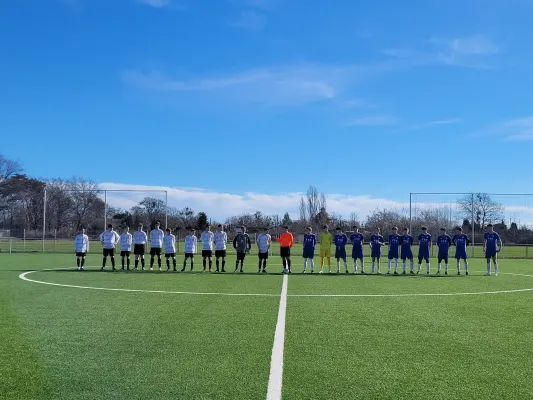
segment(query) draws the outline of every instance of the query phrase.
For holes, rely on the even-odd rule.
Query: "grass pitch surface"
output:
[[[268,275],[256,275],[256,256],[247,258],[244,274],[129,272],[98,272],[101,256],[92,253],[87,259],[88,271],[72,271],[74,257],[69,255],[0,254],[0,399],[265,399],[267,391],[271,357],[282,283],[278,257],[271,258]],[[483,277],[484,261],[470,261],[471,276],[456,276],[456,267],[450,266],[450,276],[419,276],[301,275],[301,260],[293,257],[293,272],[288,279],[288,290],[283,381],[283,399],[533,399],[533,291],[524,290],[533,287],[531,262],[516,260],[500,261],[500,276]],[[34,270],[26,278],[68,286],[54,286],[20,280],[19,274]],[[419,295],[513,291],[524,291],[477,295],[423,296]],[[136,290],[122,291],[83,289],[78,287]],[[223,295],[180,294],[172,292],[219,293]],[[227,271],[234,271],[234,259],[229,256]],[[201,259],[197,256],[195,269],[201,269]],[[69,266],[70,270],[42,271]],[[433,259],[432,272],[436,273],[436,263]],[[249,294],[245,296],[230,296],[226,294]]]

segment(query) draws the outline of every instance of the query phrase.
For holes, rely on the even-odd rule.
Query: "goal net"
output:
[[[446,227],[451,237],[455,227],[462,227],[464,232],[471,238],[472,244],[469,249],[469,257],[483,257],[483,250],[484,234],[487,230],[487,224],[493,224],[496,232],[498,232],[504,244],[500,256],[507,258],[533,258],[533,194],[500,194],[478,193],[411,193],[409,210],[411,230],[416,235],[422,225],[426,225],[433,236],[438,235],[440,227]]]

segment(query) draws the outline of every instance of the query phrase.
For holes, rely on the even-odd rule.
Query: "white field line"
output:
[[[284,275],[283,278],[282,289],[280,298],[280,302],[272,352],[268,389],[266,398],[269,400],[281,400],[282,392],[283,368],[284,347],[285,333],[286,315],[287,301],[288,275]]]
[[[176,291],[138,289],[116,288],[111,288],[87,286],[64,284],[42,281],[29,278],[29,274],[41,272],[37,270],[20,273],[19,278],[28,282],[53,286],[81,289],[121,292],[152,293],[161,294],[203,295],[212,296],[239,296],[243,297],[247,296],[254,297],[278,297],[278,294],[266,293],[235,293],[213,292]],[[436,296],[458,296],[481,295],[499,294],[525,292],[533,291],[533,288],[525,288],[523,289],[515,289],[494,291],[472,292],[444,293],[410,293],[388,294],[384,293],[380,294],[366,294],[362,293],[358,294],[287,294],[287,297],[363,297],[367,298],[372,297],[413,297]],[[499,273],[502,275],[520,276],[533,278],[533,275],[509,273]],[[68,270],[72,268],[57,268],[55,269],[45,269],[40,271]],[[408,279],[418,279],[417,275],[413,277],[409,276]],[[475,273],[481,271],[471,271]],[[497,279],[496,277],[491,279]]]

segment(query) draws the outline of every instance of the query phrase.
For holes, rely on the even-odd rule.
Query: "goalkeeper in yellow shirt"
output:
[[[323,231],[320,235],[319,239],[320,249],[320,273],[323,273],[324,258],[327,258],[328,268],[329,266],[329,272],[331,272],[331,247],[333,240],[333,236],[328,230],[328,225],[323,225]]]

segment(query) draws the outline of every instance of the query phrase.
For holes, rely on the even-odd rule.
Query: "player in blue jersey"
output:
[[[466,275],[468,275],[467,246],[469,245],[470,241],[467,235],[463,233],[463,229],[460,227],[456,227],[456,233],[453,238],[452,241],[456,248],[455,253],[455,258],[457,262],[457,275],[460,275],[460,259],[464,260],[465,270]]]
[[[346,234],[343,232],[341,227],[336,227],[336,233],[334,238],[334,242],[336,249],[335,253],[335,257],[337,261],[337,273],[340,273],[340,260],[344,260],[345,272],[348,273],[348,267],[346,249],[346,245],[348,241]]]
[[[357,226],[353,226],[353,232],[350,237],[350,240],[352,244],[352,258],[354,261],[354,273],[357,273],[357,260],[360,260],[361,264],[361,273],[363,274],[365,273],[364,268],[364,261],[363,246],[364,236],[359,230]]]
[[[394,273],[396,275],[398,275],[398,269],[399,247],[401,238],[398,234],[398,228],[393,226],[392,231],[388,239],[389,243],[388,254],[388,270],[387,274],[391,274],[391,264],[392,260],[395,260]]]
[[[498,273],[497,253],[499,252],[503,245],[502,241],[498,233],[494,231],[494,228],[492,224],[488,224],[487,227],[490,230],[484,234],[484,250],[485,256],[487,263],[487,275],[490,276],[491,274],[491,259],[494,267],[494,273],[497,277]]]
[[[314,253],[317,241],[316,235],[312,233],[312,228],[308,226],[307,232],[304,236],[303,243],[303,248],[304,268],[303,273],[306,273],[308,260],[310,261],[311,273],[315,272],[314,271]]]
[[[418,263],[418,270],[417,274],[421,272],[422,262],[424,259],[426,263],[427,274],[430,275],[430,252],[432,244],[432,239],[431,235],[427,232],[427,228],[428,227],[424,226],[421,228],[422,232],[418,238],[419,242]]]
[[[375,232],[370,239],[371,256],[372,262],[372,273],[374,273],[376,262],[377,264],[377,274],[380,274],[380,269],[381,247],[385,244],[384,239],[381,233],[381,229],[377,228]]]
[[[410,260],[410,274],[414,274],[414,259],[412,249],[413,241],[413,237],[409,233],[409,228],[405,227],[403,230],[403,234],[400,239],[401,241],[401,248],[402,270],[402,274],[405,275],[406,273],[406,259]]]
[[[452,243],[451,237],[446,233],[446,228],[440,228],[441,234],[437,237],[438,255],[438,269],[437,274],[440,274],[442,261],[446,262],[445,263],[445,275],[448,275],[448,268],[449,250]]]

